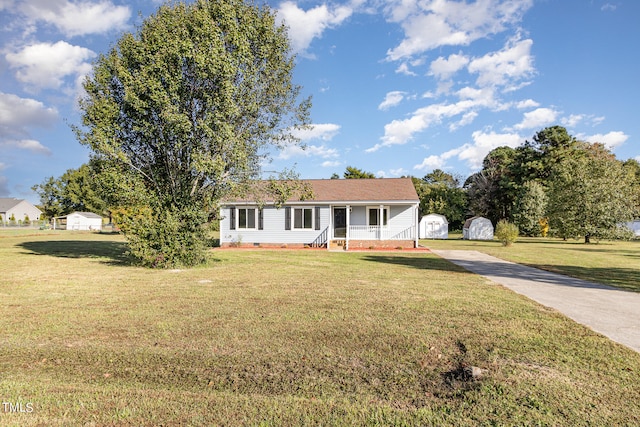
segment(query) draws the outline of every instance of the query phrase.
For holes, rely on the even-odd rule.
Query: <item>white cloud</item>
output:
[[[609,3],[605,3],[601,8],[602,11],[615,11],[617,8],[617,6],[613,4]]]
[[[328,141],[332,139],[337,135],[341,127],[340,125],[327,123],[328,124],[315,124],[311,125],[309,129],[299,130],[293,132],[296,137],[303,141],[307,141],[317,139]]]
[[[478,113],[474,111],[470,111],[472,112],[465,113],[461,119],[459,121],[451,123],[449,126],[449,130],[452,132],[460,128],[461,127],[471,124],[475,119],[478,115]]]
[[[429,75],[432,75],[439,79],[447,79],[466,66],[469,62],[469,58],[462,54],[451,54],[448,58],[440,57],[433,61],[430,66]]]
[[[605,134],[599,134],[589,135],[579,134],[576,138],[592,143],[601,143],[610,149],[616,148],[626,142],[629,137],[628,135],[621,131],[612,131]]]
[[[533,43],[531,39],[519,40],[517,38],[509,41],[503,49],[472,60],[468,67],[469,72],[479,74],[476,83],[480,86],[506,86],[507,91],[516,87],[514,83],[530,77],[534,74],[533,59],[530,52]]]
[[[278,17],[289,29],[289,36],[291,40],[293,51],[297,53],[303,53],[308,49],[314,38],[319,38],[326,29],[334,28],[339,25],[351,15],[353,11],[350,7],[344,6],[339,6],[331,8],[324,4],[315,7],[306,11],[299,8],[295,2],[289,1],[285,1],[279,5],[278,12]]]
[[[414,170],[421,170],[426,171],[443,168],[446,162],[447,161],[440,156],[432,155],[423,159],[422,163],[414,166]]]
[[[521,109],[525,109],[538,107],[540,104],[537,102],[531,99],[527,99],[527,100],[520,101],[516,104],[516,108]]]
[[[39,142],[31,139],[27,129],[30,127],[50,127],[58,117],[58,112],[54,109],[45,107],[41,102],[32,99],[22,98],[12,94],[8,94],[0,92],[0,147],[4,147],[24,149],[37,153],[50,154],[49,149],[45,147]]]
[[[561,119],[561,123],[566,127],[570,127],[568,128],[574,127],[585,118],[585,116],[580,114],[576,115],[577,114],[572,114],[568,117],[564,118]]]
[[[390,169],[389,171],[392,177],[393,176],[397,176],[395,177],[406,175],[406,170],[403,168],[400,168],[396,169]]]
[[[103,33],[113,30],[125,29],[132,13],[128,6],[118,6],[107,0],[97,1],[82,0],[78,1],[62,0],[27,0],[20,4],[20,11],[31,21],[43,21],[54,26],[65,35],[70,37],[90,34]]]
[[[387,93],[383,102],[379,104],[378,109],[381,110],[387,110],[392,107],[397,106],[404,98],[406,93],[401,91],[393,91]]]
[[[33,153],[38,154],[51,155],[51,150],[43,145],[38,141],[30,139],[23,139],[21,140],[0,140],[0,146],[5,147],[13,147],[29,151]]]
[[[20,81],[34,87],[41,88],[59,88],[63,85],[65,77],[72,75],[79,77],[86,75],[91,69],[91,65],[86,61],[96,56],[93,51],[79,46],[74,46],[64,41],[59,41],[55,43],[39,43],[27,46],[16,52],[6,54],[6,58],[11,68],[16,69],[16,78]]]
[[[414,166],[414,169],[426,171],[436,169],[441,169],[445,168],[447,160],[454,157],[466,163],[468,167],[475,170],[481,168],[483,160],[490,151],[498,147],[503,146],[515,147],[523,143],[524,139],[520,135],[513,133],[498,134],[492,131],[488,133],[481,131],[476,131],[472,133],[473,143],[468,143],[456,148],[450,150],[440,155],[432,155],[424,159],[422,163]]]
[[[340,166],[343,163],[339,161],[325,161],[320,165],[323,167],[327,168]]]
[[[520,22],[522,16],[533,4],[533,0],[478,0],[472,3],[448,0],[427,0],[418,2],[414,0],[398,0],[390,2],[386,9],[388,21],[399,23],[404,30],[405,36],[399,45],[387,52],[387,59],[393,61],[409,57],[442,46],[467,45],[474,41],[486,36],[499,33]]]
[[[21,98],[15,95],[0,92],[0,138],[10,135],[26,135],[24,129],[28,126],[48,127],[58,118],[58,114],[55,109],[46,107],[39,101],[27,98]]]
[[[457,122],[459,126],[470,123],[476,116],[476,114],[468,114],[480,107],[494,107],[495,103],[493,99],[490,95],[492,91],[478,91],[472,93],[477,97],[474,99],[462,99],[458,102],[446,104],[447,103],[434,104],[418,109],[409,118],[400,120],[394,120],[384,126],[385,132],[381,142],[366,150],[366,152],[374,152],[385,146],[400,145],[405,144],[411,140],[415,134],[423,131],[435,124],[441,123],[445,119],[452,118],[459,115],[463,115],[462,119]],[[472,92],[470,91],[467,96],[471,96]]]
[[[411,76],[417,76],[417,73],[414,72],[410,70],[408,64],[404,62],[400,64],[400,65],[395,71],[396,73]]]
[[[507,146],[514,148],[523,143],[524,139],[519,135],[515,133],[508,133],[498,134],[492,131],[488,133],[481,131],[476,131],[472,133],[473,144],[465,144],[457,155],[460,160],[465,161],[468,166],[472,169],[479,169],[482,165],[482,161],[490,151],[498,147]]]
[[[542,128],[555,122],[559,113],[557,111],[549,108],[536,108],[538,109],[528,112],[524,113],[523,121],[513,127],[518,130],[538,128]]]
[[[313,156],[327,159],[339,157],[338,150],[329,148],[325,145],[309,145],[301,146],[296,144],[292,144],[283,149],[278,156],[279,159],[289,159],[293,157],[308,157]],[[313,124],[310,129],[295,132],[296,136],[303,142],[313,140],[330,141],[338,132],[341,126],[334,124]]]

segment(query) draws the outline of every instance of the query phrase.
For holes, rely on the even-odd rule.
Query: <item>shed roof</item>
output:
[[[474,221],[478,220],[481,221],[489,221],[488,219],[481,216],[474,216],[474,217],[467,219],[464,224],[463,229],[466,228],[468,229]]]
[[[82,216],[86,218],[102,219],[102,216],[98,214],[90,212],[84,212],[76,211],[69,214],[56,217],[55,218],[57,219],[62,218],[66,218],[71,215],[78,215]]]
[[[309,200],[317,202],[420,202],[411,178],[379,178],[377,179],[322,179],[300,180],[304,183],[309,185],[313,193],[313,197]],[[227,203],[252,201],[245,198],[232,198],[227,200]],[[266,181],[257,181],[256,186],[265,185]],[[297,198],[291,198],[288,202],[296,202]]]

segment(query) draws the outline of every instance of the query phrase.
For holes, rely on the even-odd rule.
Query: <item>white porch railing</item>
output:
[[[402,229],[384,226],[351,225],[349,228],[349,240],[414,240],[416,236],[416,230],[415,226]]]

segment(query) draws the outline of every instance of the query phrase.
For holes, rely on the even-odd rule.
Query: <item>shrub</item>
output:
[[[495,232],[495,237],[501,242],[503,246],[509,246],[517,240],[519,233],[518,227],[514,224],[506,220],[500,220],[497,224]]]

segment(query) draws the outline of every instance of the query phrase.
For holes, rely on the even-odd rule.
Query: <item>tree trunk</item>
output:
[[[585,235],[585,240],[584,242],[585,244],[589,244],[590,242],[590,235],[588,234]]]

